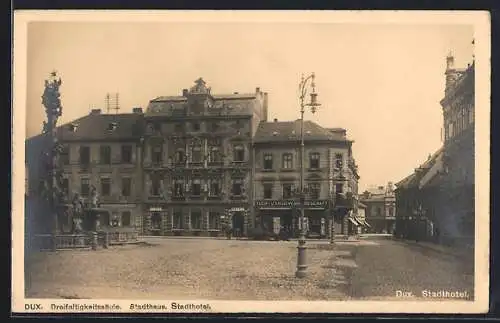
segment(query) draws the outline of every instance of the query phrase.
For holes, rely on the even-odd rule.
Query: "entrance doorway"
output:
[[[235,237],[238,237],[242,235],[244,231],[244,217],[243,212],[239,211],[235,212],[234,211],[232,218],[232,223],[233,233]]]
[[[161,234],[161,228],[162,218],[160,212],[152,212],[151,217],[151,233],[156,236]]]

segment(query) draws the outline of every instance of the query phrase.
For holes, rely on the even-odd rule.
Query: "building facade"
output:
[[[224,225],[229,225],[238,234],[244,235],[253,224],[251,217],[252,196],[251,173],[253,161],[252,150],[252,139],[260,121],[267,119],[267,93],[261,92],[258,87],[254,93],[245,94],[215,95],[201,78],[196,81],[194,86],[183,91],[181,96],[160,97],[150,101],[144,117],[145,126],[143,146],[143,164],[144,188],[143,195],[144,207],[139,230],[145,234],[158,235],[219,235]]]
[[[333,214],[336,214],[336,232],[348,234],[350,226],[346,214],[355,209],[358,178],[357,169],[352,152],[352,141],[348,140],[344,129],[325,129],[310,121],[304,121],[304,155],[302,160],[304,169],[304,185],[307,195],[305,201],[305,215],[308,225],[308,236],[313,237],[329,237]],[[296,236],[299,231],[300,202],[297,197],[300,187],[301,158],[300,153],[300,120],[281,122],[275,119],[271,122],[261,122],[255,134],[253,147],[254,163],[254,204],[255,224],[265,230],[277,233],[283,226]]]
[[[387,233],[391,234],[395,231],[396,211],[396,198],[393,185],[390,181],[386,186],[380,186],[371,188],[367,190],[361,195],[360,200],[366,207],[366,221],[369,225],[369,231],[375,233]]]
[[[101,224],[122,227],[135,227],[141,213],[141,201],[142,187],[141,182],[140,143],[142,113],[140,109],[128,114],[104,114],[98,109],[93,109],[90,114],[57,128],[57,136],[62,148],[60,155],[58,168],[62,179],[62,188],[66,197],[66,207],[69,208],[74,198],[80,197],[84,203],[88,203],[91,191],[95,188],[98,193],[100,207],[108,209],[111,214],[110,219],[101,219]],[[39,148],[50,146],[42,143],[47,138],[43,134],[27,140],[27,160],[28,170],[31,175],[29,179],[29,205],[38,208],[43,208],[43,180],[48,168],[43,162],[44,150]],[[72,231],[73,222],[70,211],[59,215],[57,231],[63,233]],[[43,228],[43,223],[39,223],[35,226],[42,231],[49,231],[53,228]],[[39,218],[43,222],[47,222],[51,227],[53,220]]]
[[[474,62],[463,69],[455,68],[453,56],[449,55],[446,59],[445,84],[445,95],[441,102],[443,114],[443,146],[412,174],[397,184],[397,198],[402,207],[398,209],[399,235],[423,239],[430,239],[446,243],[471,244],[474,240],[474,196],[475,192],[474,147],[474,92]]]

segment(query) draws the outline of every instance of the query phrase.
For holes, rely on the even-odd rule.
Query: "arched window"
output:
[[[235,145],[233,151],[233,160],[236,162],[243,162],[245,159],[245,151],[243,145]]]
[[[192,147],[192,153],[191,160],[193,163],[197,163],[202,162],[201,146],[197,145]]]

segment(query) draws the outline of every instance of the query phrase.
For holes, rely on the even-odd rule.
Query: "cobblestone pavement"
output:
[[[472,291],[472,274],[468,268],[462,266],[456,259],[391,240],[374,240],[346,242],[337,242],[335,249],[331,251],[327,242],[311,241],[307,243],[308,278],[297,280],[294,276],[297,254],[297,242],[269,242],[205,239],[157,239],[147,239],[148,245],[125,246],[95,251],[66,251],[37,253],[27,256],[25,275],[27,297],[42,298],[187,299],[258,300],[345,300],[351,298],[365,298],[394,297],[396,290],[413,291],[417,293],[423,288],[467,288]]]

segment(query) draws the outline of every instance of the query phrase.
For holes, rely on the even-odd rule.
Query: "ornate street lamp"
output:
[[[305,231],[306,227],[305,222],[305,209],[304,170],[304,119],[305,107],[310,108],[311,112],[314,114],[321,104],[317,102],[317,94],[315,91],[315,74],[313,73],[306,77],[303,74],[299,86],[299,90],[300,112],[301,116],[300,121],[300,125],[301,129],[300,134],[300,189],[299,193],[300,207],[300,230],[298,244],[298,251],[296,277],[299,278],[304,278],[306,275],[307,264],[306,263],[306,250],[305,243],[306,245]],[[310,102],[305,102],[308,91],[308,86],[310,86]]]
[[[59,183],[61,174],[58,171],[58,158],[61,148],[58,142],[56,132],[56,126],[58,119],[62,114],[62,108],[60,98],[59,88],[62,83],[60,78],[57,77],[57,72],[53,71],[50,75],[49,79],[45,80],[45,89],[42,97],[42,101],[47,117],[47,122],[44,121],[42,133],[48,136],[49,141],[48,150],[48,157],[49,161],[48,168],[47,193],[50,212],[54,220],[52,231],[53,238],[52,245],[52,249],[56,251],[56,247],[57,234],[59,225],[58,220],[58,203],[62,196]]]

